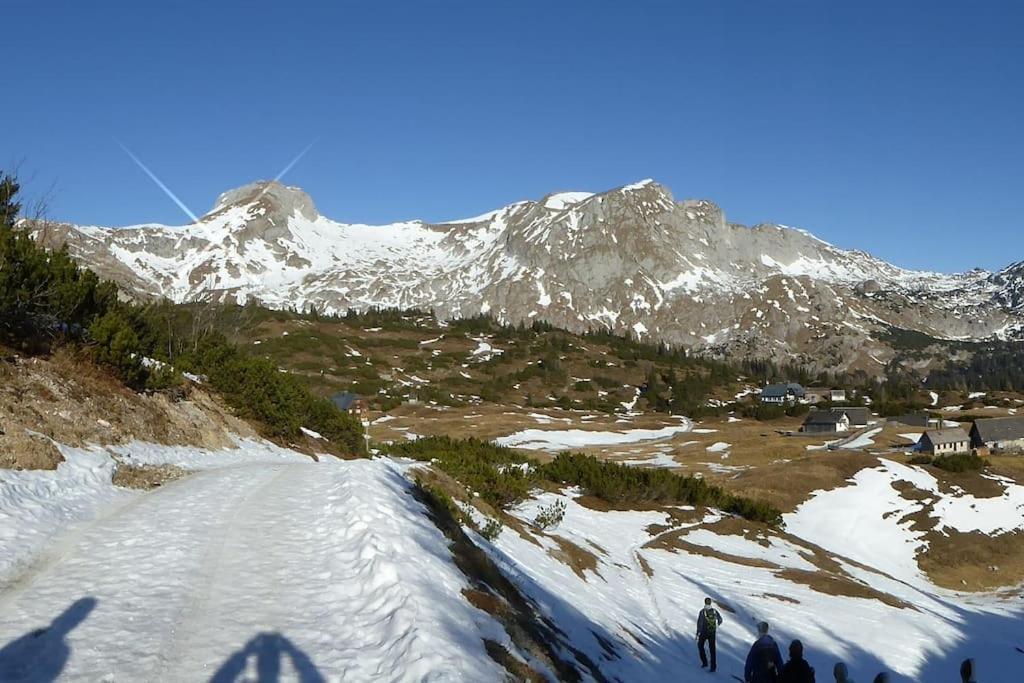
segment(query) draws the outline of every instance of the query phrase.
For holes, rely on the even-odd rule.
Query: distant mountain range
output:
[[[49,248],[65,244],[75,258],[139,298],[165,297],[175,301],[256,299],[268,306],[340,312],[350,308],[391,307],[434,309],[443,318],[488,313],[506,322],[541,320],[575,331],[602,328],[717,354],[791,360],[830,369],[879,372],[894,355],[889,333],[894,327],[950,340],[1024,339],[1024,261],[996,273],[978,270],[952,275],[902,269],[863,252],[839,249],[804,231],[779,225],[744,226],[728,222],[722,209],[709,201],[676,201],[665,187],[648,180],[601,193],[565,192],[510,205],[477,217],[435,224],[416,221],[376,226],[340,223],[319,215],[311,198],[298,188],[260,181],[222,194],[210,212],[190,226],[145,225],[117,228],[31,223],[26,227]]]

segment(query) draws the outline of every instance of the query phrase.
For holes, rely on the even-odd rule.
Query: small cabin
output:
[[[365,401],[362,397],[356,394],[348,392],[340,392],[331,397],[332,403],[340,410],[354,416],[361,417],[366,408]]]
[[[831,434],[844,433],[850,430],[850,421],[845,412],[837,411],[811,411],[805,420],[801,428],[801,431],[808,434],[819,434],[826,433]]]
[[[943,455],[948,455],[971,452],[971,444],[969,435],[960,427],[936,429],[925,431],[918,442],[918,450],[938,456]]]
[[[843,407],[841,408],[833,408],[832,412],[842,413],[846,415],[849,421],[851,427],[858,428],[867,426],[871,421],[871,413],[868,407]]]
[[[970,434],[971,444],[974,448],[986,448],[993,453],[1010,451],[1015,452],[1024,452],[1024,416],[1013,416],[1011,417],[985,418],[976,420],[972,426]]]
[[[806,391],[799,383],[779,383],[768,385],[761,390],[760,397],[761,402],[772,404],[791,404],[805,397]]]

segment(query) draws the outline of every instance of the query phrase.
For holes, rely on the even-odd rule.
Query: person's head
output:
[[[889,683],[890,679],[888,672],[881,672],[874,678],[873,683]]]
[[[757,628],[759,636],[763,636],[768,634],[769,630],[769,623],[763,621],[758,624]]]
[[[975,668],[975,660],[968,658],[963,661],[960,668],[960,673],[963,683],[975,683],[976,679],[975,678],[976,673]]]
[[[792,641],[789,647],[789,653],[791,659],[798,660],[803,658],[803,651],[804,651],[802,643],[800,640],[797,639]]]
[[[710,607],[712,605],[712,601],[711,598],[705,598],[704,600],[704,604],[706,607]]]
[[[838,683],[846,683],[848,676],[848,670],[846,665],[842,662],[837,662],[834,667],[833,671],[835,680]]]

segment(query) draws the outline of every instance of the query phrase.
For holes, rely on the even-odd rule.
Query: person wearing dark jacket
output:
[[[777,644],[773,638],[768,634],[769,626],[767,622],[760,622],[758,626],[759,637],[752,646],[747,657],[745,667],[745,683],[778,683],[783,666],[782,658]]]
[[[697,625],[697,642],[702,667],[708,667],[708,661],[705,651],[705,643],[709,645],[710,657],[710,672],[715,672],[717,668],[716,641],[717,628],[721,625],[723,620],[718,610],[713,607],[711,598],[705,598],[704,605],[698,616]]]
[[[815,677],[814,670],[803,657],[803,646],[801,640],[793,640],[789,647],[790,660],[784,665],[780,679],[780,683],[815,683]]]
[[[975,660],[970,658],[964,660],[960,668],[960,673],[963,683],[977,683],[976,676],[976,671]]]

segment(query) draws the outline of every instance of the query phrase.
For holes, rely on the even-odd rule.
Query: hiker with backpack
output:
[[[744,673],[744,679],[746,683],[777,683],[783,667],[782,657],[776,641],[768,634],[769,624],[763,621],[758,624],[758,632],[759,636],[752,646],[747,656]]]
[[[721,625],[723,620],[719,612],[713,607],[711,598],[705,598],[704,605],[698,616],[697,625],[697,642],[702,668],[708,667],[708,661],[705,651],[705,643],[709,644],[710,656],[710,672],[715,672],[717,668],[716,641],[717,628]]]

